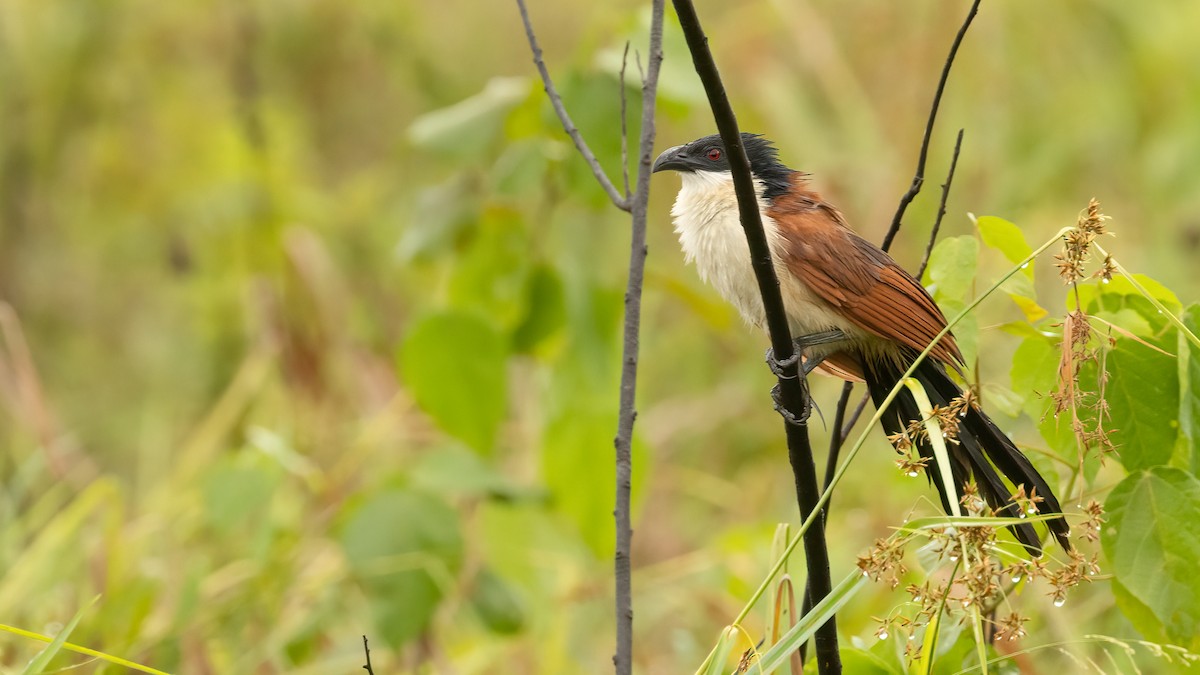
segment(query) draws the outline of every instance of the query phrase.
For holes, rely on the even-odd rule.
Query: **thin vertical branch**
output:
[[[565,129],[575,142],[577,149],[591,167],[596,178],[618,208],[631,213],[631,238],[623,333],[623,346],[617,434],[614,439],[616,468],[616,489],[614,515],[616,526],[616,544],[614,557],[616,645],[613,661],[616,675],[631,675],[633,657],[631,559],[632,534],[630,510],[632,475],[631,445],[636,414],[635,404],[641,309],[646,254],[646,228],[652,159],[656,130],[654,119],[662,54],[663,18],[665,0],[652,0],[647,70],[642,74],[642,107],[636,188],[631,198],[629,193],[627,122],[627,97],[625,75],[629,46],[626,42],[620,73],[621,151],[625,196],[621,198],[568,116],[548,74],[523,0],[517,0],[536,65],[542,77],[545,89]]]
[[[647,67],[642,86],[642,109],[637,178],[635,190],[631,204],[631,235],[629,269],[625,299],[625,314],[618,428],[614,443],[616,450],[616,551],[615,555],[617,647],[614,657],[616,675],[629,675],[632,671],[632,620],[631,554],[632,536],[630,505],[632,469],[631,452],[633,430],[636,417],[635,399],[637,375],[641,307],[646,254],[646,229],[653,151],[656,133],[655,118],[657,87],[663,55],[662,48],[664,0],[652,0],[652,8]]]
[[[734,114],[694,6],[691,0],[672,0],[696,70],[704,86],[730,165],[742,223],[764,307],[767,325],[775,357],[785,363],[793,354],[792,339],[771,252],[763,228],[749,163]],[[785,426],[797,497],[802,517],[807,518],[815,510],[819,491],[807,427],[787,421]],[[809,585],[817,601],[829,594],[831,585],[823,522],[819,518],[804,536]],[[818,631],[815,639],[819,673],[823,675],[841,672],[835,619],[831,618]],[[808,391],[794,364],[779,375],[779,386],[784,407],[795,416],[807,403]]]
[[[915,276],[919,281],[928,265],[946,210],[947,202],[963,140],[964,130],[960,129],[958,133],[951,162],[945,182],[942,186],[942,193],[938,212],[926,248],[923,259]]]
[[[623,198],[609,178],[567,112],[560,96],[555,87],[542,57],[542,52],[537,40],[524,0],[516,0],[523,22],[527,38],[531,48],[535,65],[538,70],[548,97],[565,131],[574,143],[578,151],[590,167],[597,181],[616,207],[625,211],[631,211],[631,205],[628,199]]]
[[[370,657],[370,653],[367,636],[363,635],[362,637],[363,647],[365,655],[365,664],[361,667],[367,671],[368,675],[374,675]]]
[[[901,221],[908,206],[919,193],[924,181],[924,173],[931,139],[940,102],[955,58],[966,33],[978,11],[981,0],[974,0],[971,7],[952,44],[941,73],[928,118],[913,180],[907,192],[902,196],[889,229],[883,240],[882,247],[885,252],[889,249],[901,226]]]
[[[627,202],[630,198],[630,183],[628,163],[627,99],[626,80],[625,76],[630,43],[626,41],[623,53],[621,69],[619,73],[621,134],[621,159],[624,193]]]

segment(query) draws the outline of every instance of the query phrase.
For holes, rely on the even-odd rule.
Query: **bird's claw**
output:
[[[784,419],[788,424],[801,427],[806,426],[811,414],[811,410],[810,399],[808,395],[807,387],[803,387],[802,396],[802,407],[799,415],[795,414],[784,404],[780,385],[777,383],[771,390],[771,395],[774,402],[774,408]]]
[[[801,360],[802,356],[800,350],[796,350],[788,359],[776,359],[773,348],[767,348],[765,355],[765,360],[770,370],[776,377],[784,379],[793,379],[798,376],[793,372],[788,374],[788,370],[796,366]]]
[[[776,358],[773,348],[767,348],[765,355],[765,360],[772,373],[781,379],[793,379],[797,376],[786,371],[801,363],[804,351],[810,347],[839,341],[845,339],[845,335],[839,328],[826,331],[800,336],[793,339],[794,350],[792,355],[784,360]],[[806,364],[803,371],[806,376],[821,360],[808,359],[812,365]]]

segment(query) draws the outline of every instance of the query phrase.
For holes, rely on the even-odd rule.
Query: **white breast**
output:
[[[680,172],[683,183],[672,210],[674,225],[687,261],[695,263],[702,279],[713,286],[727,301],[734,305],[748,323],[765,329],[765,315],[756,278],[752,269],[749,250],[740,221],[731,175],[727,172]],[[764,187],[760,182],[757,186],[764,229],[776,263],[776,268],[793,337],[839,328],[852,337],[864,336],[862,331],[839,315],[826,303],[813,294],[809,288],[790,273],[779,259],[778,252],[783,244],[776,222],[765,214],[766,205],[762,197]]]

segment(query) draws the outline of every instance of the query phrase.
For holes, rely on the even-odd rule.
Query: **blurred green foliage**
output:
[[[373,638],[375,672],[598,673],[612,652],[611,460],[628,221],[609,204],[551,115],[511,3],[206,2],[15,0],[0,7],[0,546],[0,622],[53,635],[98,593],[69,640],[172,672],[359,672],[362,633]],[[893,253],[910,269],[921,258],[955,130],[967,131],[939,253],[955,265],[929,271],[947,311],[1012,263],[1011,230],[993,222],[978,248],[967,211],[1002,214],[1036,243],[1058,230],[1095,194],[1113,217],[1121,261],[1151,274],[1187,301],[1200,291],[1192,266],[1200,240],[1199,6],[1186,0],[1148,4],[1083,0],[1054,3],[985,2],[953,73],[932,150],[927,189],[911,211]],[[762,344],[682,263],[666,215],[677,184],[655,177],[635,456],[635,599],[638,669],[665,673],[695,667],[765,571],[775,522],[795,517],[779,422],[768,401]],[[926,0],[904,3],[765,0],[700,6],[744,128],[768,133],[869,239],[878,240],[911,173],[933,83],[965,4]],[[1046,263],[972,317],[985,402],[1000,422],[1066,480],[1075,450],[1043,413],[1058,363],[1051,329],[1063,290]],[[533,18],[567,106],[611,176],[620,172],[618,72],[625,39],[644,46],[648,19],[642,3],[532,3]],[[1128,409],[1148,447],[1120,460],[1132,472],[1110,505],[1125,518],[1197,469],[1196,352],[1178,362],[1125,339],[1109,366],[1154,369],[1158,379],[1123,383],[1131,400],[1174,402]],[[1136,637],[1128,617],[1151,616],[1171,636],[1176,606],[1138,583],[1150,571],[1116,556],[1117,594],[1104,582],[1077,590],[1061,611],[1039,592],[1020,595],[1034,645],[1096,633]],[[895,473],[879,433],[834,500],[831,553],[837,571],[913,507],[934,513],[929,487]],[[711,123],[679,34],[669,17],[658,129],[661,148],[711,132]],[[867,587],[839,618],[859,662],[896,661],[895,642],[874,640],[874,621],[898,602],[888,589]],[[1174,354],[1186,349],[1136,297],[1094,296],[1096,312]],[[0,670],[17,673],[41,645],[0,636]],[[1190,583],[1172,542],[1159,537],[1166,580]],[[1094,644],[1037,653],[1047,668],[1096,653]],[[1097,496],[1124,477],[1120,464],[1088,470]],[[830,409],[840,383],[814,382],[818,402]],[[971,659],[963,640],[944,639],[947,652]],[[980,251],[971,268],[947,246]],[[637,111],[636,66],[626,92]],[[92,661],[81,672],[124,672]],[[52,668],[80,662],[60,652]]]

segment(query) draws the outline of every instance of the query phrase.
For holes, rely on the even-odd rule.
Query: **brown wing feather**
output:
[[[871,334],[922,351],[946,325],[946,319],[922,285],[880,249],[851,231],[838,211],[813,192],[803,189],[802,178],[797,177],[797,186],[787,195],[776,198],[768,213],[776,222],[784,242],[782,257],[790,272],[847,319]],[[946,334],[931,352],[933,357],[957,368],[962,364],[962,356],[951,334]]]

